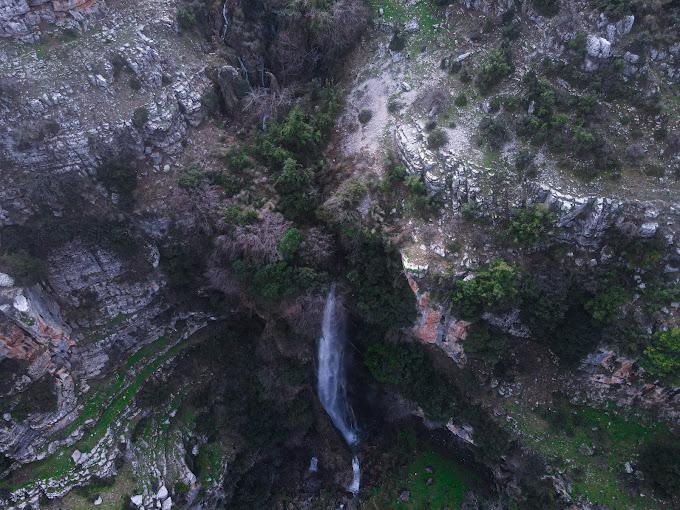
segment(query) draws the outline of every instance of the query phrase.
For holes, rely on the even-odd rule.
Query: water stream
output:
[[[352,418],[352,413],[347,398],[346,373],[344,361],[344,356],[346,344],[346,327],[344,311],[336,298],[335,285],[333,285],[328,295],[324,310],[321,337],[319,341],[318,356],[318,395],[322,405],[335,426],[342,435],[351,449],[357,446],[359,439],[357,430]],[[354,494],[358,494],[360,486],[360,463],[356,454],[352,460],[353,480],[347,489]]]

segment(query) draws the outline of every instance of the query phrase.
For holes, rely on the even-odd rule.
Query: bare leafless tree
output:
[[[317,228],[310,228],[305,234],[300,247],[300,257],[305,265],[317,267],[323,267],[329,264],[334,254],[334,242],[332,236]]]
[[[294,302],[283,310],[283,314],[284,318],[295,334],[299,336],[315,336],[320,329],[326,297],[319,294],[306,294],[296,298]]]
[[[231,233],[219,236],[216,241],[217,254],[224,264],[241,258],[248,263],[258,266],[278,261],[280,257],[277,246],[282,237],[293,224],[287,220],[279,213],[269,212],[264,214],[261,221],[253,225],[239,226]]]

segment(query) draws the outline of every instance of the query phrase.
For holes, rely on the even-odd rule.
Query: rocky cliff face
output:
[[[62,494],[96,474],[103,476],[115,471],[114,460],[121,454],[112,429],[125,426],[126,412],[134,414],[125,400],[102,438],[89,430],[101,419],[101,405],[113,405],[118,391],[102,392],[90,386],[106,386],[129,357],[142,346],[178,330],[177,343],[201,327],[206,319],[196,317],[188,327],[175,325],[196,313],[171,309],[171,300],[163,295],[167,279],[159,270],[159,243],[171,220],[150,201],[143,205],[154,211],[141,215],[131,210],[130,189],[102,176],[101,167],[119,160],[162,176],[170,171],[170,159],[180,154],[189,131],[205,119],[200,97],[211,85],[204,71],[206,64],[192,46],[176,37],[176,3],[119,3],[107,11],[103,2],[89,1],[7,2],[0,4],[0,35],[8,39],[0,43],[2,75],[0,107],[4,121],[0,130],[0,159],[5,184],[0,198],[3,255],[7,255],[2,281],[2,329],[0,344],[4,381],[2,389],[3,417],[0,434],[3,472],[56,455],[73,456],[74,470],[16,493],[13,501],[36,501],[41,493]],[[99,438],[96,448],[77,458],[73,445],[87,437]],[[27,280],[16,264],[29,260],[42,260],[36,273]],[[130,366],[131,378],[146,366]],[[41,40],[40,45],[21,45],[15,41],[32,42]],[[87,30],[99,22],[96,31]]]
[[[631,39],[637,37],[639,18],[591,12],[586,2],[559,4],[551,16],[541,15],[533,2],[462,2],[439,11],[439,17],[404,4],[395,11],[377,9],[376,23],[383,34],[357,59],[364,72],[353,80],[341,124],[345,131],[340,150],[360,169],[353,178],[378,179],[390,187],[399,164],[409,176],[422,182],[434,208],[418,211],[416,199],[408,196],[389,202],[372,189],[357,212],[368,224],[384,224],[400,248],[403,264],[418,302],[418,318],[412,332],[420,342],[437,347],[460,368],[471,370],[484,388],[482,400],[528,445],[527,437],[545,436],[528,415],[557,405],[555,395],[569,394],[576,406],[615,406],[628,415],[649,414],[677,428],[680,408],[680,396],[672,381],[661,381],[645,372],[639,350],[635,356],[619,341],[632,332],[633,344],[650,334],[679,327],[677,296],[661,304],[644,304],[656,284],[673,294],[678,285],[680,225],[678,221],[677,181],[673,172],[678,154],[673,149],[651,148],[653,127],[669,117],[652,113],[640,142],[659,157],[664,170],[643,183],[625,172],[617,178],[580,178],[572,173],[580,163],[578,153],[562,159],[544,141],[527,143],[526,135],[512,127],[533,115],[539,101],[521,100],[530,72],[540,74],[549,61],[567,61],[590,79],[613,61],[620,60],[621,74],[609,79],[632,85],[649,97],[677,81],[673,44],[664,47],[665,59],[657,61],[658,48],[644,48],[646,64],[628,68]],[[534,350],[544,334],[538,324],[528,322],[527,304],[518,292],[501,311],[469,319],[457,307],[451,291],[463,282],[476,282],[492,260],[502,259],[556,291],[567,273],[586,294],[594,292],[601,274],[623,274],[632,299],[611,317],[606,328],[616,332],[568,363],[547,352]],[[517,218],[518,211],[537,208],[550,212],[552,222],[543,240],[522,245],[504,218]],[[507,47],[512,47],[512,72],[487,91],[479,79]],[[566,73],[541,78],[566,89],[561,93],[577,95],[579,88]],[[655,253],[653,265],[628,258],[634,245],[648,246],[639,252]],[[453,420],[449,429],[468,442],[476,439],[468,427]],[[617,142],[614,127],[604,127],[603,138],[625,152],[628,138]],[[587,336],[587,328],[579,330],[578,319],[562,324],[576,338]],[[583,51],[574,62],[567,40],[583,39]],[[569,502],[574,490],[556,478],[555,488]],[[607,119],[609,104],[601,92],[598,115]],[[498,335],[507,337],[507,344],[495,344]],[[528,151],[531,161],[528,168],[521,161]],[[493,35],[499,27],[505,35],[500,39]],[[555,315],[547,314],[542,321],[555,321]],[[514,97],[521,102],[515,111]],[[568,333],[561,342],[570,343]]]
[[[97,20],[103,17],[106,7],[104,0],[3,0],[0,4],[0,37],[27,42],[34,42],[57,29],[66,30],[84,31],[91,27]]]

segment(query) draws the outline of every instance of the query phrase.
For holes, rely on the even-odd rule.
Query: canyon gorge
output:
[[[0,509],[275,509],[646,510],[677,508],[680,499],[680,5],[668,0],[0,0]]]

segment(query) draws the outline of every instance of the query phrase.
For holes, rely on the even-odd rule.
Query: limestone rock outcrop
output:
[[[45,35],[45,26],[53,26],[60,29],[85,30],[95,21],[103,16],[106,8],[105,0],[0,0],[0,37],[9,38],[26,42],[35,42]]]

